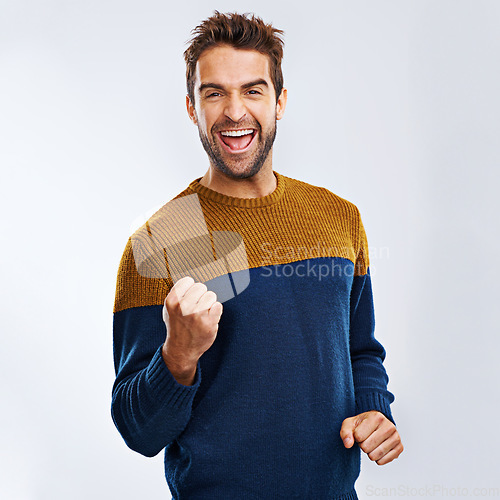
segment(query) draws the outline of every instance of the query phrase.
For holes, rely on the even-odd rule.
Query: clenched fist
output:
[[[363,452],[367,453],[370,460],[374,461],[379,465],[383,465],[388,463],[399,457],[404,448],[399,434],[394,424],[384,415],[378,411],[371,410],[352,417],[347,418],[343,421],[340,434],[346,448],[351,448],[356,441]]]
[[[207,290],[207,286],[202,283],[196,283],[192,277],[187,276],[176,282],[165,299],[163,309],[163,317],[167,330],[167,337],[162,349],[162,356],[171,373],[178,382],[185,385],[192,385],[195,377],[197,363],[202,354],[209,349],[215,340],[222,311],[222,304],[218,301],[215,293]]]

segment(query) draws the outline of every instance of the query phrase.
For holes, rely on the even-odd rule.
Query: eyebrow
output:
[[[269,87],[268,83],[263,79],[259,79],[254,81],[246,83],[241,85],[240,89],[245,89],[259,85],[266,86],[264,87]],[[199,86],[198,90],[200,94],[204,89],[209,88],[211,88],[219,90],[224,90],[224,86],[221,85],[216,83],[204,83]]]

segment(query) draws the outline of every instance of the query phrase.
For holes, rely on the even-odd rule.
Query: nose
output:
[[[232,95],[227,97],[226,105],[224,111],[225,116],[234,122],[238,122],[245,117],[246,113],[246,109],[243,101],[239,95]]]

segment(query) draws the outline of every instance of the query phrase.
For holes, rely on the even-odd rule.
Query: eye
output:
[[[209,94],[205,97],[209,98],[212,97],[216,97],[220,95],[221,94],[217,92],[213,92]]]
[[[252,94],[250,95],[257,95],[261,93],[257,90],[253,89],[251,90],[249,90],[248,93],[254,93]]]

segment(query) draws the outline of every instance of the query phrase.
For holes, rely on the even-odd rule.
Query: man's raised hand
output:
[[[202,283],[196,283],[192,277],[187,276],[176,282],[165,299],[163,307],[163,318],[167,331],[167,337],[162,349],[162,356],[170,371],[176,380],[183,385],[192,385],[195,377],[197,363],[202,354],[209,349],[215,340],[222,311],[222,304],[218,301],[215,293],[207,290],[207,286]]]

